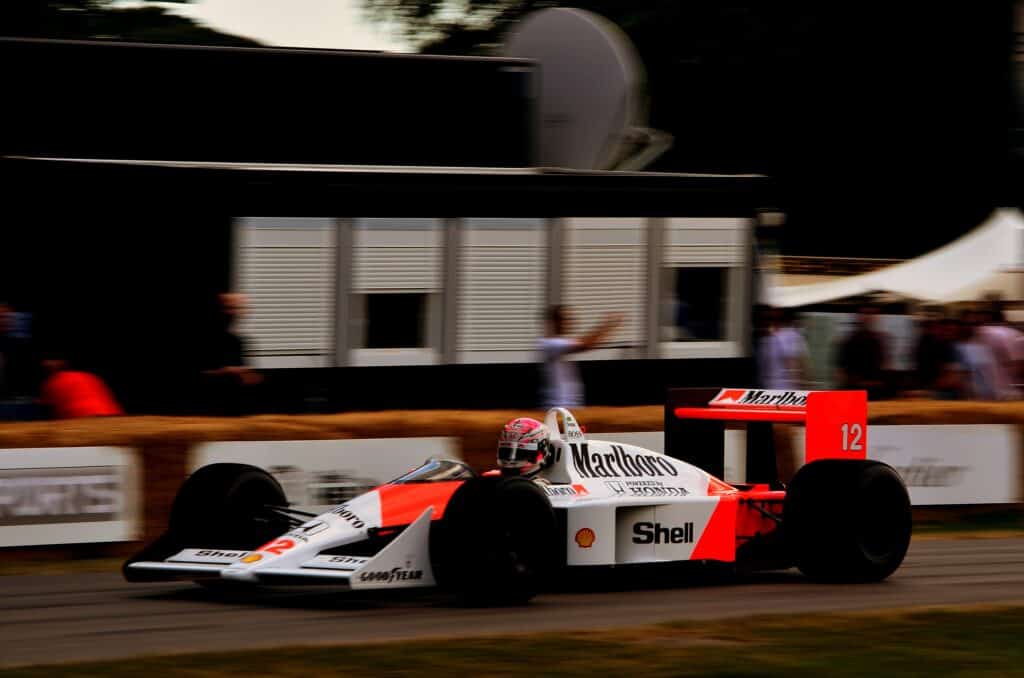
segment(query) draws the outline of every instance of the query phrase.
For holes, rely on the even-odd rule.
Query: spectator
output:
[[[50,358],[43,361],[43,367],[49,375],[42,387],[42,401],[50,410],[53,417],[59,419],[123,415],[124,412],[105,383],[97,376],[86,371],[72,370],[67,361],[61,358]]]
[[[797,390],[806,386],[809,378],[809,350],[803,335],[796,325],[796,315],[794,309],[782,309],[780,313],[780,324],[777,331],[778,343],[782,361],[782,380],[778,388],[786,390]]]
[[[754,321],[753,334],[754,368],[755,372],[753,385],[759,388],[767,388],[766,384],[770,383],[776,377],[770,372],[778,365],[772,352],[773,343],[770,338],[777,328],[778,322],[778,314],[775,308],[767,305],[759,304],[753,308],[753,317]]]
[[[244,339],[236,332],[236,324],[245,314],[247,301],[245,295],[234,293],[223,293],[218,296],[218,315],[216,329],[209,343],[209,354],[203,372],[203,388],[210,413],[228,415],[240,415],[252,409],[251,403],[252,399],[251,389],[262,382],[262,376],[246,364]]]
[[[867,390],[870,399],[879,398],[885,395],[884,369],[886,364],[887,343],[883,334],[876,328],[878,309],[872,305],[865,305],[859,310],[856,329],[844,340],[839,349],[837,381],[843,389]]]
[[[538,346],[543,367],[543,380],[542,403],[545,408],[554,407],[576,407],[584,405],[584,392],[576,364],[565,359],[567,355],[592,349],[606,339],[621,325],[623,318],[621,313],[608,314],[600,324],[587,334],[579,338],[567,336],[571,332],[572,316],[566,307],[558,305],[550,308],[547,317],[546,335],[539,340]]]
[[[989,346],[982,340],[979,332],[982,316],[979,312],[969,309],[962,314],[958,324],[958,334],[957,349],[962,369],[964,386],[963,393],[966,398],[982,400],[994,400],[997,396],[997,384],[998,380],[996,360]]]
[[[806,377],[807,346],[802,335],[795,326],[795,315],[787,310],[763,305],[755,308],[755,363],[757,371],[756,383],[758,387],[775,390],[795,390],[801,388]],[[749,447],[757,452],[747,459],[747,470],[749,478],[791,478],[800,464],[791,443],[793,432],[787,425],[770,426],[750,426],[747,432]]]
[[[38,366],[32,348],[27,314],[18,314],[10,304],[0,302],[0,419],[22,419],[37,417],[35,398],[39,383]]]
[[[994,358],[995,372],[994,394],[996,398],[1002,400],[1017,399],[1021,397],[1021,393],[1017,386],[1020,382],[1021,366],[1023,360],[1024,334],[1007,324],[1004,315],[1002,299],[996,295],[987,297],[987,305],[982,317],[983,322],[977,329],[978,340],[989,348]]]
[[[803,387],[807,379],[809,354],[808,348],[803,336],[795,324],[795,314],[792,310],[767,307],[761,307],[759,315],[761,325],[757,342],[757,354],[759,378],[758,383],[760,387],[776,390],[797,390]]]
[[[771,389],[779,389],[785,378],[784,356],[779,336],[781,328],[781,312],[776,308],[766,306],[758,308],[758,327],[756,348],[758,377],[757,382],[759,387]]]
[[[954,343],[957,339],[957,324],[939,308],[923,319],[914,354],[915,358],[915,385],[921,395],[941,399],[954,399],[962,392],[961,373],[957,350]]]
[[[14,338],[12,334],[14,322],[13,309],[5,303],[0,302],[0,402],[8,402],[12,396],[12,389],[10,385],[9,366],[12,361]]]

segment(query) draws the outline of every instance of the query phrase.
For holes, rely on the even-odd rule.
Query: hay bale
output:
[[[196,443],[212,441],[239,441],[308,440],[448,436],[458,438],[465,461],[480,470],[493,467],[497,433],[505,422],[519,416],[544,417],[544,411],[494,410],[421,410],[403,411],[356,412],[321,415],[263,415],[235,418],[141,416],[0,424],[0,448],[24,448],[80,446],[120,446],[138,449],[143,461],[145,477],[145,534],[151,539],[164,525],[173,496],[185,475],[189,451]],[[869,403],[869,421],[873,424],[976,424],[999,423],[1024,425],[1024,402],[993,403],[907,400]],[[581,408],[575,413],[589,434],[596,437],[626,431],[657,431],[663,428],[663,408],[659,406]]]

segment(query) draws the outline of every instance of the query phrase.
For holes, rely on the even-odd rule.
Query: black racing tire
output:
[[[547,496],[535,483],[524,477],[486,477],[469,480],[457,490],[448,503],[432,540],[431,554],[439,584],[456,595],[464,604],[501,606],[524,604],[534,597],[555,569],[557,561],[557,525],[555,515]]]
[[[286,531],[289,524],[288,520],[266,509],[267,506],[287,506],[288,502],[279,483],[266,471],[250,465],[229,463],[218,463],[202,467],[190,476],[179,490],[172,506],[168,532],[182,542],[193,548],[254,549]]]
[[[167,531],[124,564],[124,577],[130,581],[146,581],[150,576],[130,571],[127,566],[136,561],[161,561],[185,548],[209,548],[229,550],[253,550],[288,530],[289,521],[271,511],[266,510],[266,506],[287,506],[287,499],[279,483],[266,471],[250,465],[229,463],[218,463],[201,467],[182,484],[173,502]],[[214,580],[195,580],[203,586],[221,589],[232,583]]]
[[[868,460],[830,460],[813,461],[799,470],[788,487],[784,505],[783,526],[787,546],[797,567],[811,579],[828,582],[872,582],[884,580],[899,567],[907,553],[912,531],[912,517],[909,495],[901,478],[893,468],[881,462]]]

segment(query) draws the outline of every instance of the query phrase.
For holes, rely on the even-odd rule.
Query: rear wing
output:
[[[867,393],[863,391],[777,391],[761,389],[734,389],[705,388],[701,389],[670,389],[665,409],[665,449],[667,454],[695,465],[720,478],[725,474],[725,429],[746,428],[746,454],[747,482],[774,482],[777,474],[771,425],[775,423],[803,424],[806,428],[805,443],[805,463],[826,458],[864,459],[867,451]]]

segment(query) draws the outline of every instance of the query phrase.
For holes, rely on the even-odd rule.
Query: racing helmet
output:
[[[552,453],[551,436],[550,431],[546,425],[535,419],[522,417],[511,420],[504,426],[499,436],[498,444],[497,463],[503,473],[532,476],[550,463]]]

